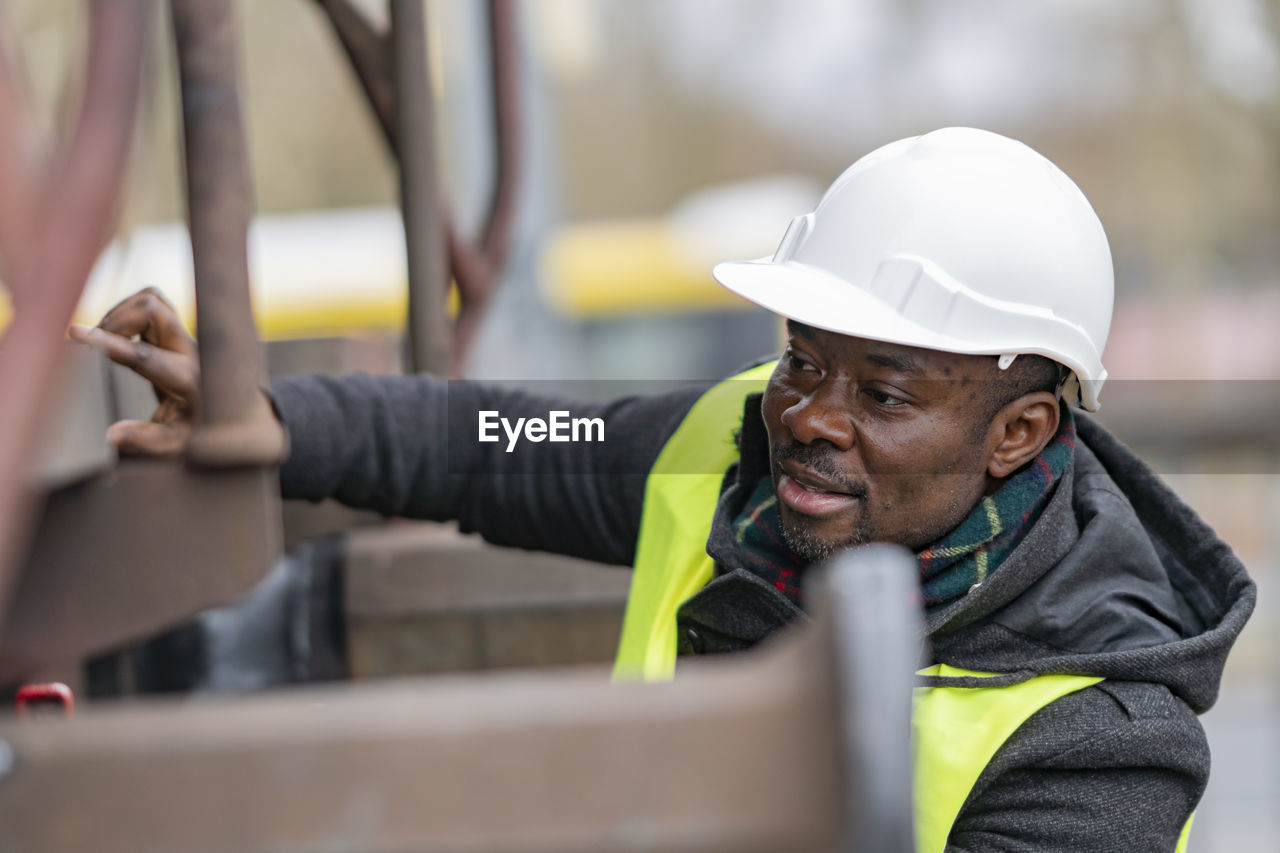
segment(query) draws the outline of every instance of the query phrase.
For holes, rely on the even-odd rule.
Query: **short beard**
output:
[[[837,552],[869,542],[871,537],[869,521],[864,510],[858,519],[856,529],[848,539],[833,542],[818,538],[806,524],[797,520],[787,521],[779,504],[778,510],[782,535],[785,543],[794,554],[809,563],[824,561]],[[785,444],[772,448],[773,469],[777,470],[782,460],[795,460],[818,472],[845,489],[854,498],[861,501],[865,511],[868,494],[865,484],[844,475],[827,448]],[[777,500],[777,485],[775,481],[774,494]]]
[[[854,533],[845,540],[833,542],[816,537],[809,527],[798,521],[789,522],[779,513],[781,532],[786,545],[797,556],[809,563],[816,563],[824,561],[836,553],[851,548],[866,544],[870,541],[870,532],[867,528],[867,521],[865,517],[859,519],[858,526]]]

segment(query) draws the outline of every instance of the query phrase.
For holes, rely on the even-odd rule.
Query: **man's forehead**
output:
[[[926,373],[956,366],[968,366],[980,369],[986,359],[981,356],[954,353],[911,346],[846,335],[817,328],[789,319],[786,323],[789,334],[806,339],[816,344],[840,350],[850,357],[876,365],[907,373]]]

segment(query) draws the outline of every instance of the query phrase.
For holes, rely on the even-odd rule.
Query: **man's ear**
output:
[[[993,419],[989,438],[995,441],[990,453],[987,470],[988,475],[996,479],[1004,479],[1037,456],[1057,431],[1060,417],[1059,405],[1056,396],[1044,391],[1037,391],[1022,396],[1003,407]]]

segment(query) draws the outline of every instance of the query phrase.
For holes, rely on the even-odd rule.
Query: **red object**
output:
[[[65,716],[69,717],[73,715],[74,705],[74,695],[72,690],[65,684],[58,682],[26,685],[19,689],[16,696],[16,710],[19,718],[26,718],[28,714],[27,708],[29,704],[39,706],[58,705]]]

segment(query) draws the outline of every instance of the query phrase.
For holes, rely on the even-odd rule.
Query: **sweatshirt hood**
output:
[[[1060,482],[1038,522],[987,581],[960,600],[929,616],[927,626],[936,660],[967,669],[1025,675],[1056,673],[1087,674],[1115,680],[1163,683],[1199,714],[1211,707],[1217,696],[1226,658],[1254,606],[1257,589],[1229,547],[1135,455],[1094,420],[1077,414],[1079,439],[1074,464]]]

